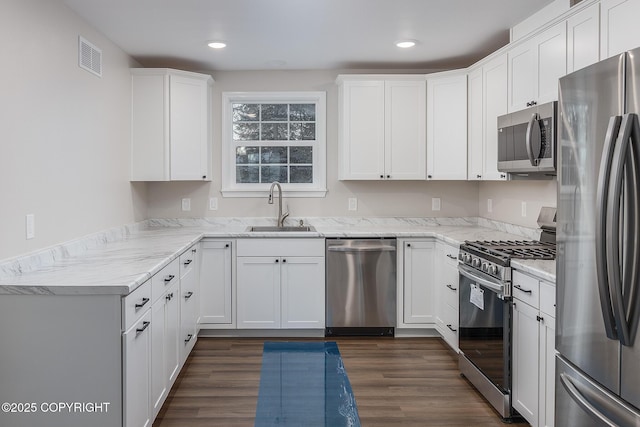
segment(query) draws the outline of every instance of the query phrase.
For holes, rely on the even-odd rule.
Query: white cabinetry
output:
[[[180,363],[179,359],[178,332],[180,323],[179,310],[179,271],[178,260],[176,259],[151,278],[152,290],[151,327],[151,397],[152,415],[156,417],[179,371]]]
[[[432,326],[435,322],[435,314],[436,300],[434,284],[435,280],[435,261],[434,257],[435,247],[435,242],[431,240],[424,241],[416,240],[403,241],[403,316],[402,321],[406,324],[418,324]]]
[[[458,290],[459,276],[457,266],[457,261],[458,247],[452,246],[448,244],[438,241],[436,245],[435,257],[436,271],[435,289],[437,297],[436,314],[436,327],[445,340],[455,352],[458,350],[458,339],[459,309]]]
[[[438,180],[467,180],[467,75],[457,71],[428,75],[427,84],[427,179]]]
[[[601,58],[605,59],[628,50],[634,49],[640,46],[640,31],[638,31],[638,26],[637,19],[640,14],[640,1],[636,0],[602,0],[600,5],[601,9],[601,16],[600,50]]]
[[[131,152],[131,181],[211,180],[211,104],[213,79],[208,75],[169,69],[132,69],[132,115]]]
[[[555,358],[555,289],[553,285],[514,270],[513,275],[513,364],[513,407],[534,427],[553,426],[554,414]]]
[[[567,74],[592,64],[598,62],[600,55],[599,42],[600,44],[600,5],[596,3],[583,10],[567,19]]]
[[[508,106],[509,112],[520,110],[529,106],[557,100],[558,96],[558,79],[566,74],[567,51],[566,22],[563,21],[544,31],[530,39],[514,47],[508,51]]]
[[[497,171],[498,152],[497,139],[497,117],[507,113],[507,54],[502,54],[469,73],[468,80],[468,180],[506,180],[507,174]]]
[[[202,328],[230,327],[235,324],[232,301],[235,299],[232,294],[232,240],[213,240],[205,239],[201,244],[200,292],[200,317],[199,322]]]
[[[419,180],[426,178],[426,155],[425,122],[426,92],[424,75],[406,76],[368,75],[338,76],[339,92],[339,174],[341,180]]]
[[[180,333],[179,337],[180,357],[180,365],[183,365],[188,355],[193,348],[197,339],[197,335],[199,307],[199,244],[196,244],[186,251],[179,257],[180,277]]]
[[[237,259],[236,263],[237,275],[237,328],[242,329],[321,329],[325,326],[325,278],[324,239],[242,239],[237,241]]]

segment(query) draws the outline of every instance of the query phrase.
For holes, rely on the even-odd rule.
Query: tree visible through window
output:
[[[252,99],[250,94],[238,99],[227,93],[228,100],[226,120],[230,120],[230,132],[226,134],[234,159],[230,179],[229,187],[237,189],[256,189],[262,187],[256,184],[270,184],[275,180],[292,189],[307,189],[316,190],[326,184],[316,181],[324,180],[324,169],[319,174],[317,168],[324,168],[324,102],[320,102],[317,95],[304,97],[297,93],[295,101],[286,100],[287,94],[283,92],[279,97],[271,93],[271,99],[263,94]],[[324,95],[320,98],[324,101]]]

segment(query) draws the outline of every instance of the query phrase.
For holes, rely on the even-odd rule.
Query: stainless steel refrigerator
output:
[[[640,110],[640,48],[603,61],[568,75],[559,81],[559,153],[557,229],[557,251],[556,405],[555,426],[560,427],[581,426],[640,426],[640,338],[638,334],[640,271],[640,127],[637,114]]]

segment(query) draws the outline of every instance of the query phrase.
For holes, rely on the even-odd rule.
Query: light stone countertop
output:
[[[56,295],[100,294],[127,295],[202,238],[243,238],[360,237],[437,238],[451,245],[457,246],[467,240],[519,240],[535,238],[533,230],[483,222],[481,226],[476,219],[454,218],[385,218],[381,219],[321,218],[306,219],[305,223],[313,225],[317,232],[256,233],[247,231],[248,225],[269,225],[272,219],[240,218],[223,219],[148,220],[143,223],[110,230],[28,256],[0,262],[0,294],[33,294]],[[555,282],[555,261],[516,261],[511,263],[516,268],[545,280]]]

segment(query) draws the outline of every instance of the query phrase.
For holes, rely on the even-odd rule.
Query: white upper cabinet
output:
[[[497,117],[507,112],[507,54],[502,54],[469,73],[468,82],[468,180],[506,180],[507,174],[497,171]]]
[[[211,180],[211,104],[213,79],[208,75],[169,69],[132,69],[132,86],[131,181],[142,181]]]
[[[600,9],[600,5],[596,3],[583,10],[567,19],[567,74],[597,62],[600,58],[599,43]]]
[[[557,100],[558,96],[558,79],[566,74],[567,68],[567,60],[566,55],[567,49],[566,22],[563,21],[509,50],[508,55],[508,106],[509,112],[520,110],[529,106]]]
[[[426,173],[425,111],[426,105],[426,93],[424,75],[408,76],[369,76],[339,76],[337,81],[339,85],[339,174],[341,180],[418,180],[425,179]]]
[[[605,59],[628,50],[636,48],[640,46],[640,31],[638,27],[638,16],[640,16],[640,1],[636,0],[602,0],[600,5],[601,9],[601,21],[600,50],[601,58]]]
[[[456,71],[429,75],[427,81],[427,180],[467,180],[467,74]]]

